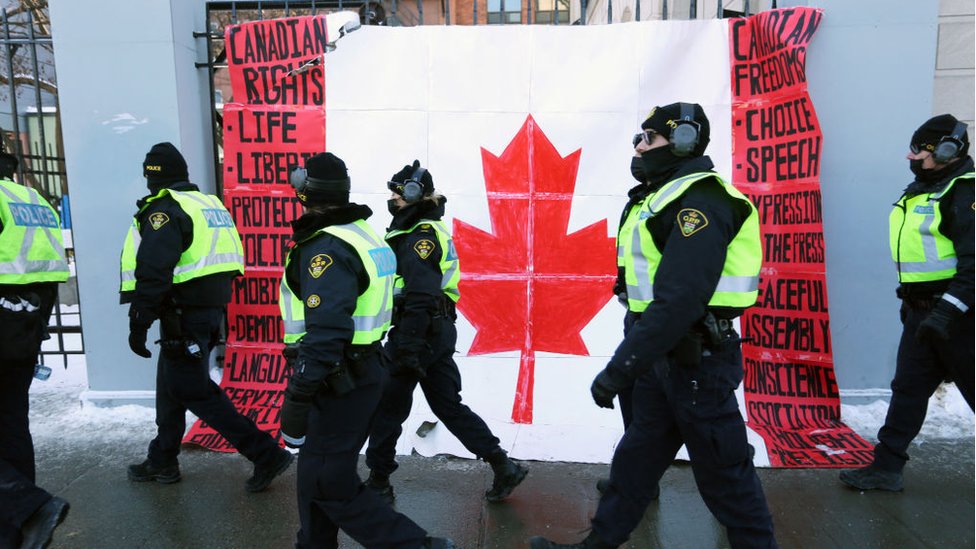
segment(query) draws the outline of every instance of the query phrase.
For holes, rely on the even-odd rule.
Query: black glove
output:
[[[149,358],[153,355],[146,346],[148,329],[151,324],[146,324],[141,322],[135,318],[130,318],[128,342],[130,349],[136,354],[144,358]]]
[[[613,291],[619,303],[621,303],[625,308],[629,308],[628,298],[626,288],[626,286],[620,283],[619,278],[618,281],[614,284]]]
[[[287,447],[298,448],[304,444],[307,430],[308,418],[312,403],[318,384],[308,382],[302,378],[293,375],[285,391],[280,416],[280,430],[282,438]]]
[[[426,377],[426,366],[421,359],[421,352],[426,349],[426,343],[422,338],[408,337],[402,337],[397,342],[397,346],[394,360],[396,367],[394,371],[394,375],[409,375],[414,377],[419,380]]]
[[[915,335],[916,340],[921,343],[927,343],[934,344],[946,341],[950,338],[950,327],[953,321],[963,314],[958,308],[944,299],[940,299],[926,318],[920,323]]]
[[[633,386],[633,381],[628,379],[623,375],[614,370],[609,365],[595,377],[590,389],[592,397],[594,401],[599,407],[611,409],[614,408],[613,401],[614,397],[625,390],[631,390]]]

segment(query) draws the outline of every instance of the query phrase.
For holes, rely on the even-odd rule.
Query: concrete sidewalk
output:
[[[247,494],[242,485],[251,472],[250,463],[240,456],[188,449],[181,456],[182,482],[172,485],[127,482],[125,464],[142,461],[148,438],[140,430],[129,438],[89,436],[84,444],[71,435],[58,436],[46,430],[36,440],[39,484],[73,504],[68,518],[57,530],[52,548],[291,548],[298,526],[295,498],[295,466],[274,482],[266,493]],[[845,488],[837,479],[837,470],[760,470],[782,548],[847,548],[974,547],[974,448],[972,440],[948,442],[928,442],[914,447],[903,493],[863,493]],[[524,548],[528,538],[539,533],[564,542],[580,540],[597,505],[596,480],[607,473],[607,465],[527,462],[531,474],[505,504],[487,504],[482,497],[491,481],[490,468],[482,462],[452,458],[400,457],[401,469],[392,477],[397,493],[396,507],[434,534],[452,537],[460,548]],[[728,546],[723,529],[712,517],[698,496],[689,465],[678,463],[663,477],[661,500],[651,505],[628,546],[635,548],[707,548]],[[346,537],[341,547],[359,547]]]

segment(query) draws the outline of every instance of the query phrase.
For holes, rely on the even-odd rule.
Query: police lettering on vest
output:
[[[66,259],[58,215],[37,191],[23,186],[6,179],[0,179],[0,220],[3,228],[0,232],[0,284],[22,285],[43,282],[65,282],[70,275]]]
[[[369,276],[370,284],[366,291],[357,298],[356,308],[353,313],[354,335],[351,343],[355,345],[367,345],[381,340],[390,327],[392,318],[394,276],[396,272],[396,260],[394,252],[372,229],[365,220],[358,220],[352,223],[321,228],[310,239],[324,232],[344,241],[354,248]],[[285,274],[280,285],[279,305],[284,325],[284,343],[289,344],[300,341],[305,336],[305,307],[314,308],[320,304],[320,297],[316,295],[305,296],[291,288]],[[309,269],[318,269],[319,275],[331,266],[331,258],[315,256]],[[297,258],[296,251],[301,247],[301,242],[286,256],[285,273],[287,273],[291,262]]]
[[[638,205],[630,210],[619,231],[617,248],[618,256],[618,265],[624,267],[627,292],[628,310],[643,313],[654,299],[653,282],[662,257],[647,227],[647,220],[658,215],[670,204],[681,197],[695,182],[711,177],[720,182],[723,189],[732,197],[748,204],[751,212],[730,244],[719,282],[709,301],[708,306],[745,308],[754,304],[758,296],[758,276],[762,262],[758,215],[750,200],[736,189],[712,172],[699,172],[687,175],[670,182],[648,196]],[[704,228],[708,221],[696,209],[684,209],[679,215],[681,222],[679,229],[687,237]]]
[[[135,269],[138,248],[141,241],[138,217],[153,202],[167,196],[172,197],[192,221],[193,231],[192,244],[181,254],[173,273],[173,283],[177,284],[205,276],[223,272],[244,273],[244,258],[241,240],[230,215],[217,196],[203,194],[198,191],[179,191],[163,188],[159,193],[149,198],[134,218],[127,235],[121,258],[121,292],[130,292],[136,289]],[[151,228],[158,229],[170,220],[164,214],[154,215],[150,217]]]
[[[969,172],[953,179],[941,190],[935,193],[924,193],[912,196],[902,196],[895,205],[889,217],[889,242],[893,260],[898,271],[899,283],[912,283],[945,280],[953,278],[956,273],[957,257],[952,240],[941,232],[942,215],[939,203],[960,179],[974,179],[976,172]]]

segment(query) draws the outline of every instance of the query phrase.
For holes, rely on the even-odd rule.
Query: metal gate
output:
[[[84,355],[84,349],[71,228],[70,202],[65,166],[58,103],[57,85],[47,0],[20,0],[0,12],[0,136],[4,149],[17,157],[19,162],[14,178],[16,182],[36,190],[58,211],[61,218],[69,267],[72,274],[67,283],[59,285],[59,293],[49,327],[52,338],[43,343],[40,362],[47,364],[50,359],[66,368],[71,355]]]

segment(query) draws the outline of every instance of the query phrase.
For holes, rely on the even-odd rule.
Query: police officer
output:
[[[366,440],[381,394],[380,342],[391,324],[396,259],[393,252],[365,221],[373,214],[368,206],[349,202],[350,181],[344,161],[329,152],[310,157],[303,168],[292,170],[291,180],[306,213],[292,223],[295,244],[286,259],[279,300],[285,327],[286,356],[293,367],[281,411],[281,438],[291,447],[300,447],[298,470],[298,499],[301,528],[297,536],[296,548],[337,548],[339,528],[365,547],[454,548],[449,539],[428,537],[421,527],[383,502],[373,491],[366,489],[357,473],[358,455]]]
[[[965,124],[947,113],[928,120],[913,134],[907,158],[915,178],[895,204],[889,219],[890,245],[899,280],[897,295],[902,299],[901,314],[903,329],[898,350],[895,375],[891,384],[892,394],[885,422],[879,433],[873,461],[868,467],[840,473],[840,479],[849,486],[862,490],[902,491],[903,487],[903,470],[908,460],[907,448],[920,430],[926,416],[928,401],[943,380],[953,380],[970,407],[974,407],[974,314],[974,162],[968,154],[969,142]]]
[[[461,275],[458,258],[449,232],[443,220],[446,198],[435,192],[432,175],[416,161],[393,175],[387,187],[393,192],[387,206],[394,218],[385,238],[396,253],[397,265],[393,327],[385,349],[391,373],[370,438],[366,462],[371,471],[367,485],[392,503],[394,496],[388,477],[396,470],[395,452],[396,444],[411,409],[414,390],[419,383],[432,411],[469,451],[490,464],[494,474],[492,487],[485,493],[487,501],[496,502],[507,497],[526,477],[528,470],[510,459],[484,421],[460,401],[461,377],[453,356],[457,339],[455,302],[459,299],[458,283]]]
[[[772,522],[762,489],[749,455],[746,432],[733,391],[744,377],[739,339],[730,321],[756,302],[761,256],[758,217],[752,202],[712,170],[713,162],[703,154],[709,140],[709,121],[698,104],[678,103],[655,108],[644,122],[631,169],[648,184],[649,195],[630,211],[619,233],[618,249],[624,269],[628,309],[641,313],[605,369],[598,374],[590,388],[594,400],[600,407],[613,408],[613,398],[633,385],[633,419],[617,447],[611,463],[610,485],[601,498],[588,538],[575,545],[561,545],[539,537],[532,539],[532,548],[614,548],[623,544],[642,518],[653,489],[683,443],[687,447],[696,482],[706,505],[726,528],[731,547],[775,547]]]
[[[0,547],[40,548],[48,544],[56,527],[65,517],[69,508],[68,502],[47,492],[35,485],[34,449],[28,421],[29,403],[28,393],[42,340],[47,338],[47,326],[57,295],[57,284],[66,281],[69,276],[58,215],[37,191],[12,182],[17,165],[16,157],[0,149]]]
[[[180,152],[170,142],[155,144],[146,155],[143,167],[150,194],[137,202],[138,209],[126,238],[121,259],[121,303],[129,303],[129,346],[134,353],[148,359],[152,354],[146,347],[147,331],[153,322],[160,319],[161,347],[156,376],[156,411],[157,437],[150,442],[146,461],[128,467],[128,478],[135,482],[152,481],[165,484],[178,482],[181,477],[177,456],[185,429],[185,413],[188,409],[212,427],[254,464],[253,474],[244,485],[248,492],[261,492],[294,461],[290,452],[278,446],[277,441],[236,410],[233,404],[209,376],[210,348],[219,340],[226,305],[231,299],[231,280],[244,272],[242,245],[231,216],[218,197],[201,193],[196,185],[188,182],[187,166]]]

